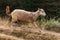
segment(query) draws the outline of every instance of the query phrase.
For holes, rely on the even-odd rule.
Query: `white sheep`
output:
[[[40,15],[45,16],[46,16],[46,14],[44,10],[43,9],[39,9],[35,12],[31,12],[19,9],[15,9],[15,10],[12,11],[14,12],[10,12],[12,13],[7,15],[11,15],[12,19],[11,23],[12,21],[12,23],[17,21],[20,20],[18,21],[23,21],[31,23],[35,25],[37,25],[35,23],[37,19]]]

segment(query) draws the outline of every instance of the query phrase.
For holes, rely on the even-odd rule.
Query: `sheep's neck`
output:
[[[39,16],[40,16],[39,13],[35,13],[33,17],[34,21],[36,21]]]

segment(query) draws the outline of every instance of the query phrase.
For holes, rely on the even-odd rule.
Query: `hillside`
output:
[[[41,30],[40,28],[31,28],[23,25],[21,26],[20,27],[15,25],[14,27],[14,25],[10,25],[10,26],[6,24],[0,24],[0,40],[60,40],[60,33],[53,32],[45,30]]]

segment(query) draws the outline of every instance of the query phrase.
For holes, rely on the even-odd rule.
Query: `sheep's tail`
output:
[[[6,9],[6,14],[9,16],[11,16],[10,11],[10,7],[11,6],[7,5],[5,11]]]

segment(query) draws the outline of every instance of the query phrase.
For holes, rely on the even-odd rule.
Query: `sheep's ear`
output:
[[[37,9],[40,10],[40,8]]]
[[[38,8],[39,11],[41,11],[41,8]]]

